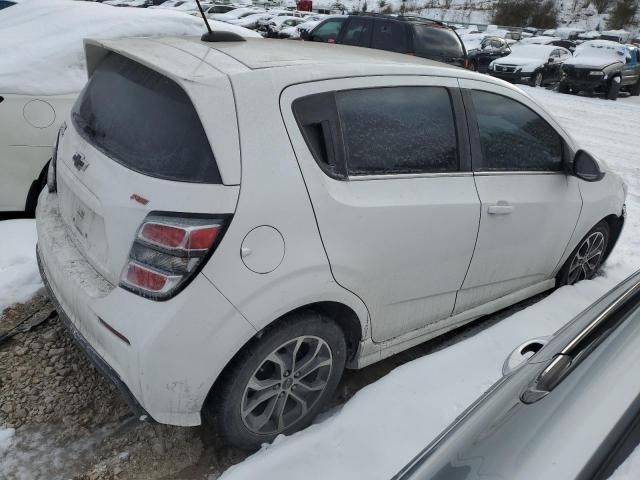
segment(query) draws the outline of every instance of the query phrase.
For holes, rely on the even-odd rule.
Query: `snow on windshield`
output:
[[[204,30],[202,19],[184,13],[161,9],[120,8],[93,2],[82,2],[70,0],[28,0],[0,12],[0,43],[2,50],[0,57],[0,94],[29,94],[52,95],[78,92],[86,83],[86,72],[82,39],[91,38],[105,39],[109,38],[172,35],[201,35]],[[242,35],[258,37],[256,33],[246,29],[210,20],[213,28],[236,31]]]

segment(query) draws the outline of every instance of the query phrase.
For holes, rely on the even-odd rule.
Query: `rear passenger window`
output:
[[[345,150],[347,174],[352,175],[366,175],[437,172],[449,172],[458,170],[457,140],[451,101],[448,91],[442,87],[390,87],[335,92],[335,97]]]
[[[415,44],[414,48],[417,55],[429,58],[436,59],[459,58],[464,57],[463,45],[455,33],[451,29],[426,25],[414,24]]]
[[[371,21],[366,19],[352,19],[347,25],[343,38],[341,43],[348,45],[369,47],[371,31]]]
[[[510,98],[488,92],[472,91],[471,94],[477,117],[483,161],[482,170],[505,171],[563,171],[561,138],[545,120],[526,106]]]
[[[335,43],[345,19],[341,18],[327,20],[322,23],[315,28],[311,33],[310,40],[313,41]]]
[[[373,31],[372,48],[396,52],[404,53],[408,52],[405,24],[395,21],[375,21]]]

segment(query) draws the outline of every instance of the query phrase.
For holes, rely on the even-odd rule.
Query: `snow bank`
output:
[[[0,11],[0,93],[45,94],[51,95],[78,92],[86,81],[85,63],[82,40],[86,38],[107,38],[172,35],[201,35],[205,28],[202,19],[184,13],[162,9],[119,8],[92,2],[65,0],[27,0],[17,5]],[[256,33],[246,29],[212,21],[211,26],[215,29],[233,31],[245,36],[258,37]]]
[[[0,454],[9,449],[9,448],[13,443],[15,433],[15,429],[11,428],[0,428]]]
[[[25,301],[32,297],[42,286],[41,280],[37,266],[35,251],[37,239],[35,224],[34,220],[6,220],[0,222],[0,238],[2,238],[2,247],[0,251],[0,313],[7,307],[15,303]]]
[[[562,95],[542,89],[525,87],[528,93],[546,107],[585,148],[606,161],[609,167],[621,174],[629,186],[627,224],[601,277],[574,286],[561,288],[542,300],[462,342],[399,367],[385,377],[361,390],[338,411],[321,422],[289,437],[282,436],[224,474],[222,480],[237,480],[261,478],[296,479],[334,479],[365,478],[369,480],[388,479],[422,449],[472,402],[500,377],[502,362],[516,345],[531,338],[551,334],[617,283],[640,267],[640,166],[637,162],[640,149],[640,137],[629,135],[628,125],[640,125],[640,101],[635,97],[619,100],[614,107],[600,99]],[[634,460],[633,472],[615,479],[639,478],[638,460]]]

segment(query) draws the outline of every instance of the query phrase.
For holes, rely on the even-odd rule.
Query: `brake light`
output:
[[[466,56],[464,59],[464,68],[467,69],[471,69],[471,65],[468,58]]]
[[[213,252],[220,240],[228,223],[228,217],[213,217],[209,218],[150,214],[139,229],[130,251],[128,261],[122,273],[120,285],[128,290],[143,296],[159,300],[168,298],[178,293],[199,270]]]

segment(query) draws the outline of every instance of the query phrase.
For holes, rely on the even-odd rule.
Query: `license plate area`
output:
[[[89,202],[85,202],[73,190],[79,189],[81,195],[90,196],[92,203],[97,202],[86,189],[83,185],[79,184],[75,178],[69,176],[68,170],[64,167],[58,169],[58,190],[61,214],[68,229],[77,246],[82,253],[98,271],[103,271],[107,257],[107,245],[103,218],[95,209],[89,206]]]

